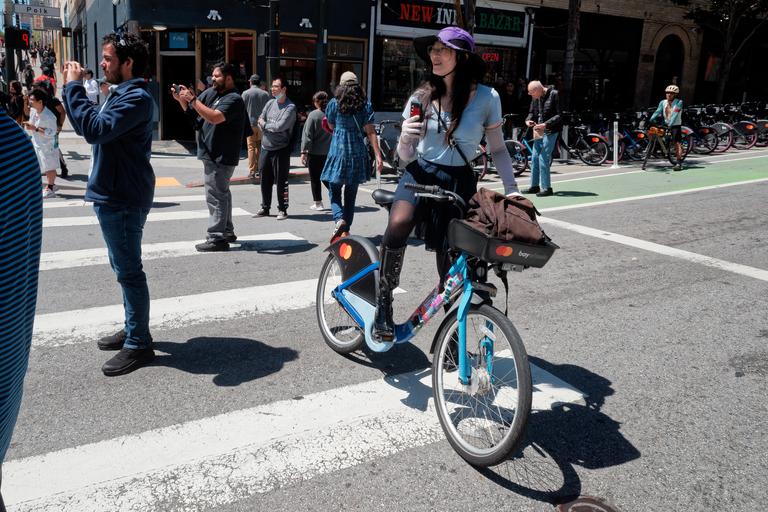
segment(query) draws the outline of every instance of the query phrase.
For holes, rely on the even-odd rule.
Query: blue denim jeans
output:
[[[348,227],[351,227],[354,215],[355,202],[359,184],[344,184],[328,183],[329,195],[333,220],[335,222],[341,219],[345,221]]]
[[[148,286],[141,259],[141,243],[144,225],[149,212],[149,208],[127,207],[116,207],[96,204],[94,207],[108,251],[110,264],[121,286],[125,313],[125,328],[126,335],[125,348],[134,349],[146,348],[150,346],[149,320],[150,300]]]
[[[534,140],[531,162],[531,181],[530,183],[532,187],[539,186],[542,190],[551,188],[550,171],[550,163],[552,158],[552,154],[558,135],[557,131],[552,133],[546,133],[542,138]]]

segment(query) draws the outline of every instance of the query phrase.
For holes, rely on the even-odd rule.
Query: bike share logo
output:
[[[347,243],[342,243],[339,248],[339,255],[342,259],[347,260],[351,257],[353,251],[351,245]]]
[[[512,255],[514,251],[512,247],[506,246],[498,246],[495,251],[498,256],[504,257],[508,257]]]

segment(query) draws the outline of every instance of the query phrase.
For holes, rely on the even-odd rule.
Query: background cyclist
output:
[[[682,149],[681,118],[683,106],[682,100],[678,99],[679,89],[678,85],[669,85],[665,90],[666,98],[660,102],[656,110],[649,121],[653,122],[657,118],[663,116],[664,122],[669,129],[672,142],[675,144],[676,163],[673,167],[673,170],[678,171],[682,170],[681,166],[682,158]]]
[[[381,248],[380,288],[373,334],[378,340],[391,341],[395,337],[392,316],[392,290],[398,286],[407,239],[419,219],[426,214],[430,215],[425,241],[427,249],[436,251],[439,276],[444,276],[448,269],[446,234],[448,223],[455,212],[450,208],[418,208],[419,201],[414,192],[404,187],[409,183],[433,185],[455,192],[467,201],[476,191],[477,179],[467,159],[473,157],[484,134],[507,194],[518,192],[510,158],[503,141],[501,105],[498,92],[478,83],[484,75],[485,63],[475,52],[475,41],[469,33],[455,26],[445,28],[436,35],[417,38],[414,43],[417,54],[428,64],[430,76],[411,96],[403,113],[404,120],[397,150],[403,162],[408,162],[395,194]],[[410,115],[410,106],[413,101],[421,103],[424,117]]]

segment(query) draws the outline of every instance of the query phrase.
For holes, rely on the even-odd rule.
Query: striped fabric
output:
[[[18,414],[31,343],[36,302],[42,230],[42,196],[39,164],[31,142],[21,128],[0,108],[0,463],[4,460]]]

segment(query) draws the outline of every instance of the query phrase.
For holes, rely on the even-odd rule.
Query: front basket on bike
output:
[[[531,244],[513,240],[509,241],[490,236],[476,229],[463,220],[453,219],[449,225],[448,234],[448,242],[450,247],[461,250],[482,260],[491,263],[505,263],[540,268],[544,266],[549,260],[558,246],[550,241],[545,241],[541,244]]]

